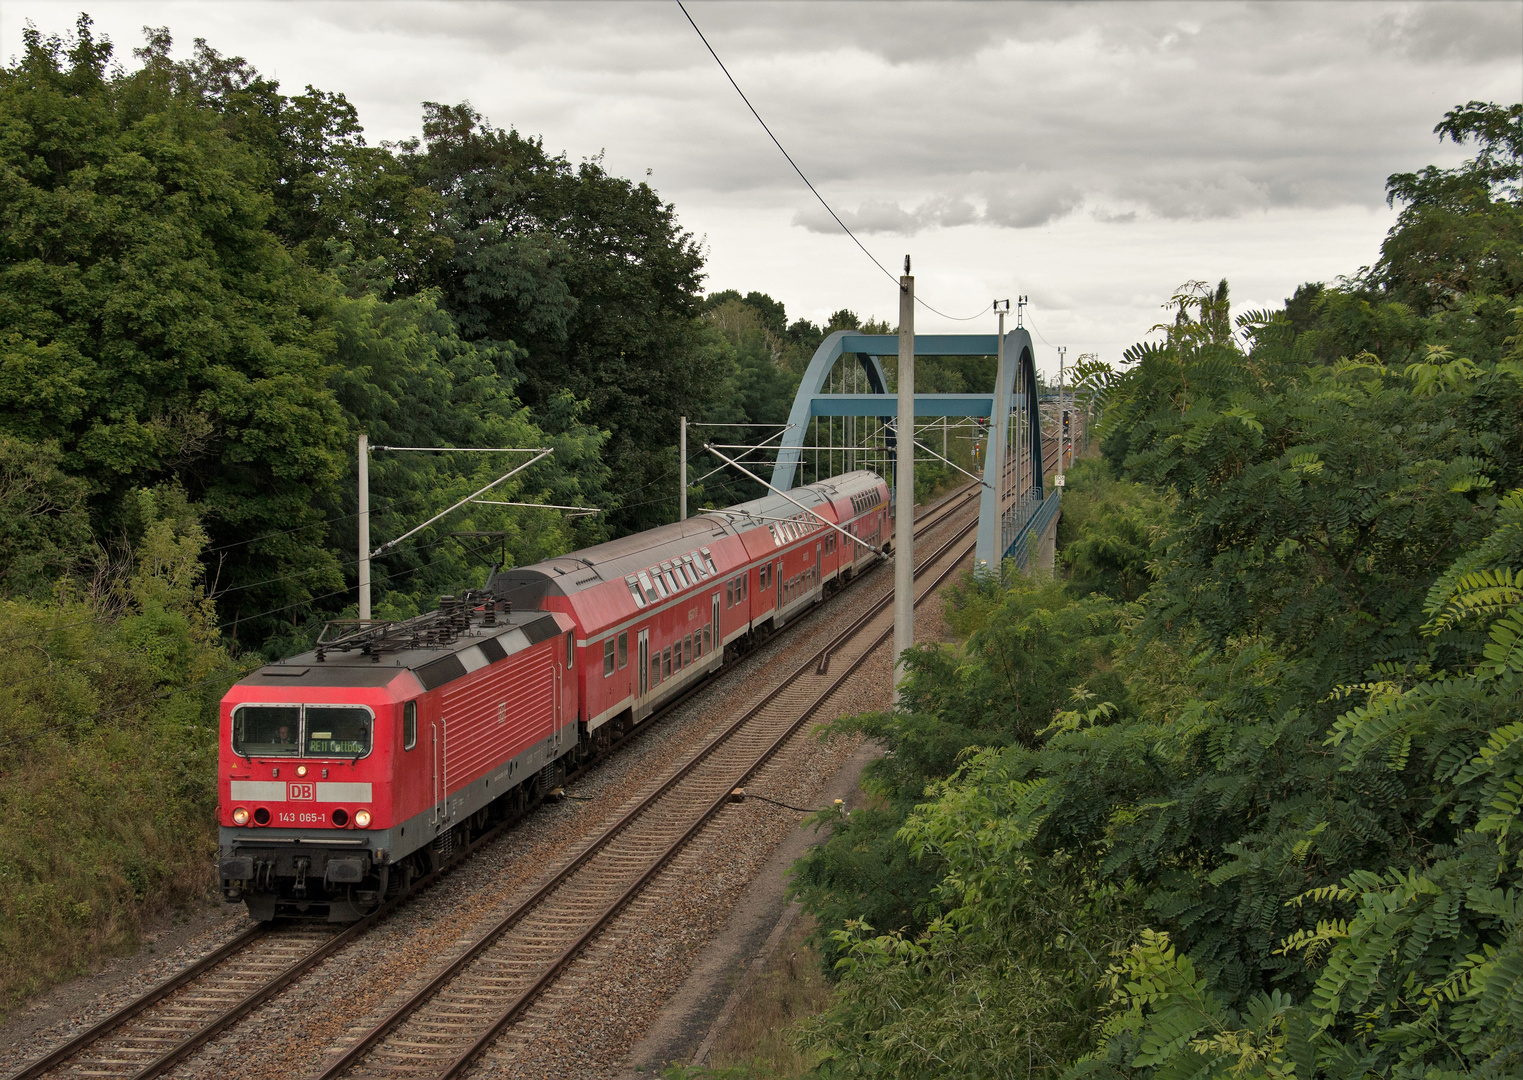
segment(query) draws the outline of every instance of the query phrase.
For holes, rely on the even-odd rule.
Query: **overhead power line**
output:
[[[882,273],[898,287],[899,280],[863,243],[839,216],[807,177],[749,100],[694,20],[681,0],[675,0],[684,15],[753,116],[801,179],[837,224]],[[954,321],[970,321],[987,314],[987,308],[967,317],[952,316],[934,307],[917,295],[915,300],[928,310],[944,318]]]

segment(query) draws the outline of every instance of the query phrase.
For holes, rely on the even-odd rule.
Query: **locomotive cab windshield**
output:
[[[372,746],[373,714],[364,706],[324,705],[240,705],[233,711],[233,752],[246,757],[304,756],[358,759],[369,754]]]
[[[347,757],[363,757],[370,752],[372,719],[368,709],[354,706],[307,706],[305,710],[306,731],[305,738],[305,756],[312,757],[338,756]]]
[[[295,756],[300,752],[299,738],[301,707],[294,705],[248,705],[235,708],[233,715],[233,746],[236,753],[245,756]]]

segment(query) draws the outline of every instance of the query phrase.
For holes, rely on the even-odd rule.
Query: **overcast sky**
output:
[[[1056,345],[1114,360],[1162,317],[1158,306],[1185,280],[1229,278],[1238,309],[1278,305],[1304,280],[1330,280],[1372,262],[1395,214],[1383,202],[1387,174],[1460,159],[1431,132],[1446,109],[1473,99],[1510,103],[1523,99],[1523,1],[1475,3],[689,4],[689,11],[763,117],[827,200],[892,272],[911,253],[920,297],[951,317],[975,314],[993,299],[1027,294],[1044,370],[1056,370]],[[422,101],[470,102],[494,124],[534,134],[575,161],[601,153],[612,172],[651,181],[708,249],[709,289],[763,290],[817,323],[841,307],[895,321],[896,288],[831,221],[748,112],[674,2],[617,4],[190,2],[179,3],[6,0],[0,7],[0,52],[13,58],[28,20],[45,33],[66,32],[84,7],[129,64],[143,25],[169,26],[182,57],[198,36],[223,53],[241,55],[292,93],[309,84],[349,96],[373,141],[417,135]],[[994,328],[992,316],[955,324],[921,308],[916,327],[923,332]]]

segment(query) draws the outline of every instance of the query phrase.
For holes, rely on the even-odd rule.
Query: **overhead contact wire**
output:
[[[681,0],[676,0],[678,6],[745,105],[797,174],[836,223],[882,273],[898,287],[899,279],[868,249],[839,216],[807,177],[749,100],[694,20]],[[951,321],[970,321],[987,314],[987,309],[966,317],[951,316],[939,310],[917,295],[914,299],[928,310]]]

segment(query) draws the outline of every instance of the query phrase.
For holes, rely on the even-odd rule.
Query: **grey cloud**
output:
[[[1020,183],[1016,188],[990,196],[984,218],[992,224],[1016,229],[1036,227],[1050,223],[1069,214],[1082,203],[1083,197],[1076,187],[1054,177]]]
[[[1443,4],[1433,5],[1407,4],[1379,16],[1371,22],[1370,39],[1376,47],[1390,49],[1409,57],[1440,56],[1474,61],[1513,57],[1518,54],[1521,30],[1519,9],[1515,4],[1491,3],[1460,13]]]
[[[832,204],[851,208],[863,231],[904,233],[980,222],[1025,229],[1095,206],[1094,219],[1225,220],[1267,208],[1380,207],[1386,174],[1462,157],[1430,134],[1444,109],[1474,97],[1516,96],[1521,62],[1515,4],[1302,4],[1172,3],[970,5],[697,3],[689,8],[757,109]],[[673,3],[519,4],[368,4],[361,20],[353,3],[182,5],[119,2],[102,8],[125,52],[141,23],[169,24],[183,47],[200,34],[296,88],[306,82],[350,95],[375,140],[416,133],[420,100],[470,101],[495,124],[534,133],[575,162],[607,146],[609,168],[636,177],[652,166],[667,198],[723,197],[776,207],[808,230],[834,229],[740,101]],[[68,27],[73,4],[13,0],[6,11],[34,15],[44,29]]]
[[[909,236],[930,228],[947,227],[981,223],[1005,228],[1022,229],[1045,225],[1066,216],[1081,205],[1082,197],[1078,191],[1060,181],[1041,179],[988,197],[982,210],[967,198],[941,195],[908,210],[895,201],[867,199],[854,210],[836,208],[837,216],[854,232],[865,234],[882,233]],[[840,228],[827,211],[816,202],[794,215],[791,223],[813,232],[828,234]]]
[[[837,208],[836,213],[852,231],[865,234],[882,233],[901,235],[913,235],[929,227],[963,225],[979,221],[981,216],[977,208],[965,199],[939,196],[912,210],[903,209],[896,201],[864,200],[855,211]],[[795,214],[792,223],[815,233],[834,233],[840,227],[823,207],[811,200],[811,206]]]

